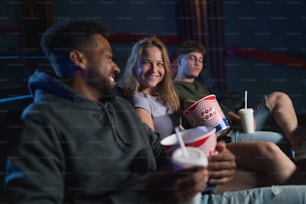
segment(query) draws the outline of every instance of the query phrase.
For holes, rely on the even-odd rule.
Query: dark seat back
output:
[[[10,154],[16,145],[19,139],[20,134],[23,124],[20,117],[23,110],[26,106],[32,102],[32,99],[30,95],[26,95],[17,97],[10,98],[0,99],[0,186],[1,184],[0,193],[0,203],[5,203],[6,199],[5,194],[3,190],[5,173],[5,165],[7,156]]]

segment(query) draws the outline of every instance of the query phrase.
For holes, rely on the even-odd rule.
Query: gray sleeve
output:
[[[59,143],[56,141],[57,134],[55,129],[51,126],[46,126],[35,120],[30,119],[26,121],[26,125],[22,134],[20,142],[13,156],[9,157],[7,161],[7,172],[5,185],[5,189],[8,195],[10,202],[15,203],[44,203],[48,204],[55,203],[62,203],[64,196],[64,186],[63,182],[64,180],[62,172],[64,172],[64,162]]]
[[[149,112],[150,113],[152,112],[151,109],[150,103],[148,99],[144,96],[137,94],[134,96],[133,97],[132,101],[134,108],[142,108]]]

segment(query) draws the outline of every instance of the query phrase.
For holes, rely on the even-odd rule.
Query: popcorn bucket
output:
[[[200,127],[192,128],[181,131],[182,138],[184,143],[186,147],[194,147],[199,149],[206,154],[206,156],[214,155],[216,153],[215,149],[217,142],[217,138],[215,132],[215,128],[208,127],[202,126],[198,126]],[[180,147],[177,138],[175,134],[173,134],[166,137],[161,140],[161,144],[166,152],[170,155],[176,149]]]
[[[193,127],[202,126],[214,127],[215,128],[217,133],[220,133],[230,128],[230,126],[217,100],[216,101],[216,96],[212,94],[205,97],[199,100],[190,106],[184,111],[184,115],[191,124]]]

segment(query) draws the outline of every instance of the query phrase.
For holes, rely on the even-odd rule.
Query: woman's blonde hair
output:
[[[165,74],[163,80],[157,85],[157,89],[163,102],[169,104],[173,111],[176,112],[179,110],[179,99],[174,87],[172,79],[173,79],[173,74],[168,52],[164,44],[161,40],[156,37],[148,37],[138,41],[133,47],[129,57],[127,63],[120,85],[122,89],[122,95],[129,99],[138,92],[139,88],[140,88],[140,84],[137,77],[136,71],[138,64],[142,57],[142,54],[145,48],[150,47],[157,47],[161,51],[164,65],[165,69]]]

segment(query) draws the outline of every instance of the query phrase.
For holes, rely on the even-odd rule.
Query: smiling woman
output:
[[[163,80],[165,73],[165,69],[163,61],[161,54],[161,51],[156,47],[145,47],[143,51],[142,58],[137,67],[136,72],[138,78],[140,83],[140,86],[139,91],[151,95],[156,95],[157,90],[157,85]]]
[[[136,111],[140,118],[153,130],[159,133],[163,137],[172,134],[174,130],[174,126],[179,124],[178,114],[179,106],[179,102],[178,97],[173,87],[172,78],[173,75],[167,50],[162,41],[155,37],[149,37],[138,41],[134,46],[128,59],[127,65],[120,84],[123,91],[123,96],[127,98],[133,104]]]

